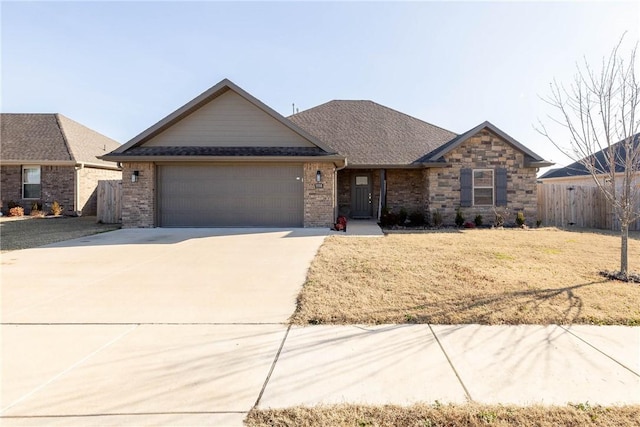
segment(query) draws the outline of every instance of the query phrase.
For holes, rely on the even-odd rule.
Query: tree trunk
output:
[[[626,280],[628,271],[628,233],[629,225],[627,221],[621,221],[621,254],[620,271],[622,275]]]

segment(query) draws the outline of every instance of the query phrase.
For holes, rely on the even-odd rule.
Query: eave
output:
[[[100,157],[100,159],[107,161],[126,163],[127,162],[137,162],[170,163],[183,162],[192,163],[197,162],[214,163],[218,162],[223,163],[237,163],[241,162],[264,163],[306,163],[310,162],[321,163],[332,163],[337,167],[342,167],[346,165],[346,160],[344,156],[335,155],[315,156],[142,156],[120,155],[114,153]]]
[[[555,165],[555,163],[542,160],[544,161],[525,161],[525,167],[533,167],[540,168],[547,167]]]
[[[103,164],[99,163],[83,162],[79,162],[70,160],[50,161],[45,161],[25,159],[23,160],[4,160],[0,161],[0,166],[11,166],[32,165],[49,166],[86,167],[115,170],[121,170],[115,165]]]

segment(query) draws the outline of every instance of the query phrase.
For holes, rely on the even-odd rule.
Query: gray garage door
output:
[[[159,200],[158,201],[160,226],[171,227],[189,226],[193,227],[226,226],[290,227],[303,225],[303,166],[299,164],[247,164],[199,165],[166,165],[158,167]]]

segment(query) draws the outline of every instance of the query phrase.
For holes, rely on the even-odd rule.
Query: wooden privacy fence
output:
[[[121,202],[122,198],[122,180],[98,180],[97,195],[97,221],[104,223],[121,223],[121,217],[122,206]]]
[[[537,184],[538,218],[546,226],[591,228],[613,230],[620,230],[620,225],[610,203],[606,199],[600,189],[594,186],[582,186],[562,184]],[[630,230],[640,230],[640,220],[630,223]],[[640,212],[640,200],[635,210]]]

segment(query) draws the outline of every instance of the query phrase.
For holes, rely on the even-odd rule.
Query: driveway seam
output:
[[[461,377],[456,369],[439,339],[432,327],[431,324],[427,324],[430,330],[449,364],[462,387],[469,402],[473,403],[474,401],[469,391],[463,381]]]
[[[43,389],[47,386],[74,369],[92,357],[113,344],[136,329],[138,325],[135,325],[112,339],[108,342],[79,360],[38,386],[34,389],[22,396],[4,408],[0,409],[0,414],[15,406]]]
[[[258,406],[266,388],[273,372],[278,361],[292,325],[289,324],[286,331],[282,341],[277,352],[273,361],[271,367],[267,376],[257,399],[253,406],[254,408]]]
[[[598,348],[591,344],[587,341],[574,333],[570,330],[561,325],[557,325],[562,329],[598,352],[605,356],[625,369],[629,371],[636,376],[640,377],[640,373],[636,372],[631,368],[620,362],[616,359]]]

